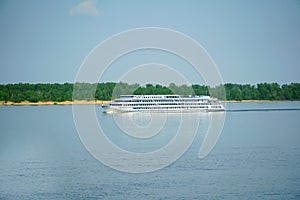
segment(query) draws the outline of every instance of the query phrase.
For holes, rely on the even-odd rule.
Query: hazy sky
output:
[[[0,0],[0,83],[29,82],[73,82],[80,65],[91,50],[98,44],[114,34],[130,29],[144,27],[162,27],[176,30],[190,36],[203,46],[214,60],[225,82],[243,83],[274,82],[282,83],[300,82],[300,1],[294,0],[274,0],[266,1],[262,0],[252,1],[209,0],[205,1],[197,0],[184,0],[180,1],[172,0],[119,0],[92,0],[86,1],[64,0],[60,1]],[[161,55],[157,52],[143,52],[150,54],[144,62],[151,62],[152,57],[156,63],[161,58],[164,65],[166,59],[174,59],[168,64],[173,65],[177,59],[170,56]],[[112,69],[112,74],[124,65],[129,63],[130,56]],[[141,56],[133,56],[132,60],[139,58],[138,64],[142,64]],[[119,78],[107,76],[107,80],[115,81]],[[191,75],[191,82],[196,83],[197,79]]]

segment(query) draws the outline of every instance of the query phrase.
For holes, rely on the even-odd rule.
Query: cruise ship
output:
[[[106,113],[123,112],[203,112],[224,111],[225,109],[223,105],[216,98],[212,98],[209,96],[188,96],[188,97],[177,95],[121,95],[121,96],[108,104],[102,104],[101,106]]]

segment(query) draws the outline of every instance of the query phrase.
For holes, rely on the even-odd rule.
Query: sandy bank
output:
[[[274,101],[268,100],[225,100],[220,102],[229,103],[240,103],[247,102],[245,103],[250,102],[280,102],[278,100]]]
[[[45,101],[36,102],[32,102],[26,101],[18,102],[18,103],[7,101],[9,102],[0,101],[0,106],[24,106],[33,105],[31,106],[37,105],[35,106],[42,105],[74,105],[72,104],[81,105],[88,105],[105,104],[111,102],[109,101],[99,101],[101,100],[93,101],[79,100],[77,101],[67,101],[57,102],[49,101],[43,102]]]
[[[7,101],[9,102],[0,101],[0,106],[27,106],[32,105],[30,106],[47,105],[74,105],[72,104],[81,105],[97,105],[106,104],[112,101],[105,101],[99,100],[93,101],[79,100],[77,101],[67,101],[57,102],[49,101],[43,102],[45,101],[35,102],[23,101],[18,103]],[[284,102],[282,101],[277,101],[279,100],[274,101],[266,100],[239,100],[241,101],[235,100],[226,100],[220,102],[227,103],[239,103],[258,102]]]

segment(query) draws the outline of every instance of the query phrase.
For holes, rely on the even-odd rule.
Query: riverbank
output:
[[[75,101],[64,101],[60,102],[46,101],[32,102],[26,101],[18,102],[14,102],[6,101],[8,102],[0,101],[0,106],[30,106],[47,105],[74,105],[72,104],[81,105],[97,105],[106,104],[112,101],[103,101],[99,100],[93,101],[81,100],[77,100]]]
[[[222,102],[227,103],[242,103],[257,102],[281,102],[284,100],[272,100],[274,101],[270,100],[225,100],[220,102],[224,103]]]
[[[0,101],[0,106],[30,106],[49,105],[71,105],[75,104],[76,105],[96,105],[107,104],[112,101],[105,101],[99,100],[93,101],[81,100],[77,100],[75,101],[67,101],[57,102],[49,101],[31,102],[27,101],[17,102],[13,102],[9,101],[5,102],[4,101]],[[261,102],[284,102],[282,101],[277,101],[279,100],[274,101],[268,100],[226,100],[224,101],[220,101],[223,103],[238,103]]]

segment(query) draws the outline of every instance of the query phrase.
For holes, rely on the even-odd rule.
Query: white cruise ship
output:
[[[186,97],[178,95],[121,95],[121,96],[108,104],[102,104],[102,107],[106,113],[123,112],[202,112],[223,111],[225,110],[224,106],[216,99],[209,96],[192,96]]]

